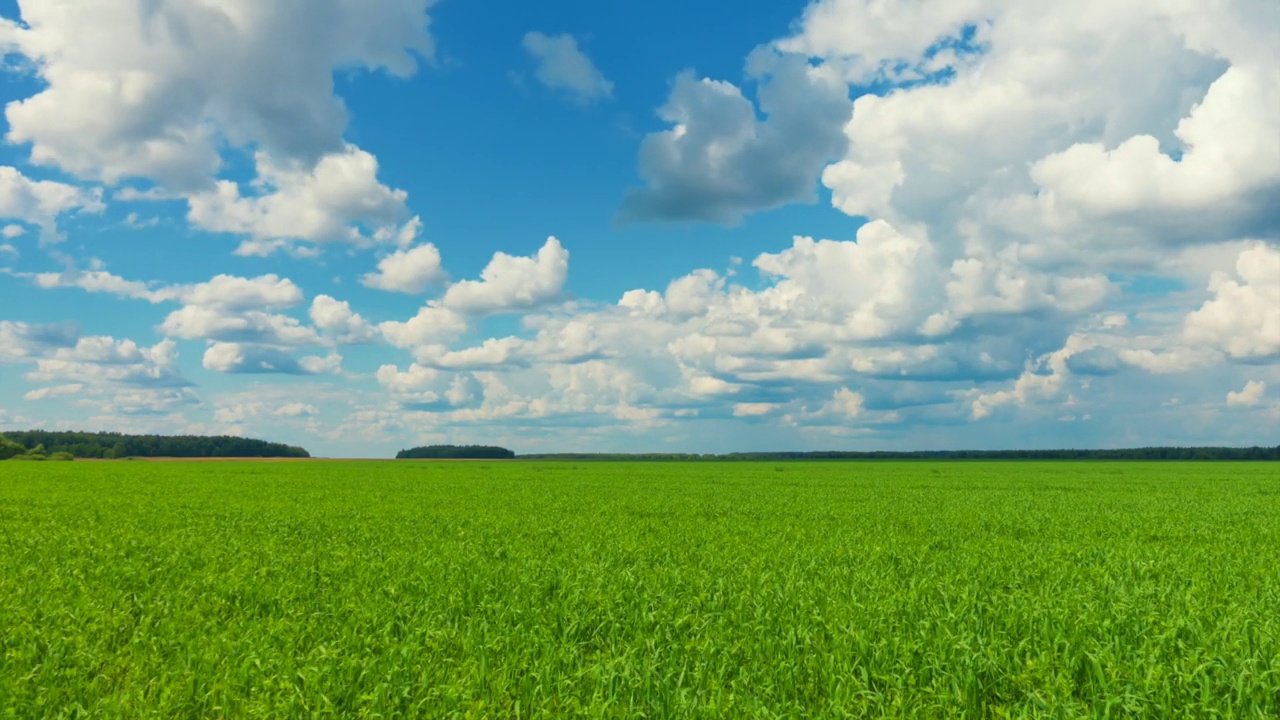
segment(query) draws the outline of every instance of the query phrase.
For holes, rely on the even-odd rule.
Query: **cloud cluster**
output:
[[[733,224],[749,213],[799,201],[816,202],[817,174],[844,151],[846,141],[840,129],[850,114],[849,87],[828,68],[811,66],[802,56],[778,54],[762,48],[748,62],[748,77],[757,84],[758,110],[766,116],[758,119],[756,105],[733,83],[698,77],[690,70],[676,76],[668,101],[657,113],[671,128],[645,137],[639,152],[639,173],[645,184],[628,192],[618,216],[624,221],[710,221]]]
[[[188,220],[194,229],[243,236],[239,255],[265,255],[281,249],[315,254],[314,244],[340,242],[365,246],[376,243],[410,244],[419,224],[405,208],[405,193],[379,183],[376,158],[343,140],[348,118],[345,105],[334,93],[334,71],[352,68],[382,70],[401,77],[415,73],[419,58],[432,59],[434,44],[428,30],[428,0],[331,0],[264,4],[247,0],[217,3],[79,1],[71,13],[60,0],[39,0],[21,4],[21,22],[0,18],[0,49],[31,61],[23,67],[37,75],[44,88],[5,107],[8,142],[29,147],[31,163],[55,168],[88,183],[134,183],[114,195],[119,202],[183,197],[189,205]],[[45,181],[34,184],[9,167],[0,171],[0,215],[40,226],[45,239],[58,239],[54,219],[70,209],[100,210],[101,190]],[[248,183],[218,177],[227,169],[226,154],[253,152],[255,175]]]
[[[16,168],[9,166],[0,166],[0,218],[19,221],[39,228],[42,241],[55,242],[64,239],[57,227],[58,218],[73,211],[93,213],[100,213],[105,207],[100,189],[86,189],[65,183],[48,180],[32,180]],[[4,228],[4,237],[12,239],[25,233],[23,226],[11,224]]]
[[[220,166],[219,143],[259,148],[276,161],[314,164],[327,155],[342,152],[348,111],[334,93],[333,71],[348,67],[380,69],[402,77],[414,73],[418,57],[431,58],[434,44],[427,30],[429,0],[335,0],[265,3],[243,0],[216,3],[80,1],[72,11],[60,0],[22,2],[21,23],[0,19],[0,47],[28,58],[45,87],[27,99],[10,103],[6,109],[9,142],[30,145],[33,162],[56,166],[83,179],[115,183],[127,178],[146,178],[180,191],[206,187]]]

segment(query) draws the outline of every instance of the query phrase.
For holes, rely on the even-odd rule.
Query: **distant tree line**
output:
[[[402,450],[396,454],[396,459],[511,459],[515,457],[515,453],[505,448],[493,446],[471,445],[464,446],[450,445],[431,445]]]
[[[1228,460],[1280,460],[1280,446],[1274,447],[1158,447],[1101,450],[1095,449],[1023,450],[891,451],[744,452],[723,454],[643,453],[549,453],[521,455],[520,459],[627,461],[774,461],[912,459],[927,460],[967,459],[972,460],[1190,460],[1205,461]]]
[[[67,461],[74,460],[73,456],[65,452],[57,452],[49,453],[43,445],[37,445],[30,448],[9,439],[0,434],[0,460],[41,461],[51,460],[56,461]]]
[[[34,430],[4,433],[9,443],[30,451],[38,447],[50,455],[64,453],[79,458],[171,457],[285,457],[304,458],[311,456],[301,447],[231,436],[186,436],[128,435],[116,433],[62,432]],[[6,451],[0,447],[0,460]]]

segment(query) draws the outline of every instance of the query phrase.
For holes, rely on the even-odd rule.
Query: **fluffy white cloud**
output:
[[[278,408],[271,414],[278,417],[294,418],[315,416],[319,414],[319,409],[315,406],[311,404],[301,403],[289,403]]]
[[[737,403],[733,405],[733,415],[736,417],[753,417],[764,416],[773,413],[779,406],[773,403]]]
[[[535,256],[530,257],[514,256],[501,252],[496,253],[481,273],[481,279],[461,281],[450,286],[443,297],[442,306],[462,313],[477,314],[512,311],[531,308],[553,300],[559,296],[567,278],[569,253],[555,237],[549,237]]]
[[[404,247],[415,239],[421,223],[416,217],[409,219],[404,190],[392,190],[377,181],[378,162],[372,155],[349,144],[345,149],[322,156],[313,167],[291,162],[278,164],[263,151],[256,154],[257,177],[253,184],[257,194],[245,196],[240,186],[230,181],[218,181],[212,190],[189,195],[188,220],[199,229],[250,236],[236,252],[242,255],[268,255],[278,250],[291,248],[297,240],[312,243],[342,242],[363,246],[386,242]]]
[[[466,318],[453,310],[432,302],[421,308],[415,316],[406,321],[387,321],[379,324],[378,329],[386,340],[394,346],[404,348],[452,341],[466,330],[467,324]]]
[[[377,334],[376,329],[360,315],[351,310],[349,303],[345,301],[339,301],[329,296],[321,294],[314,299],[309,312],[312,322],[328,337],[341,344],[357,344],[371,341]]]
[[[284,346],[304,346],[321,344],[321,339],[314,329],[304,326],[296,319],[288,316],[257,311],[227,312],[221,309],[196,305],[189,305],[170,313],[156,329],[167,336],[188,339],[205,339],[219,341],[225,344],[245,343]]]
[[[294,306],[303,301],[303,294],[300,288],[289,279],[272,274],[249,278],[220,274],[205,282],[192,285],[173,286],[157,293],[159,298],[165,300],[175,300],[187,305],[231,311],[268,308],[281,309]]]
[[[83,271],[71,269],[61,273],[38,273],[30,276],[36,286],[45,289],[64,287],[76,287],[92,293],[104,293],[137,299],[144,299],[157,303],[160,298],[146,283],[128,280],[104,270],[93,270]]]
[[[1215,296],[1185,318],[1184,336],[1188,342],[1209,344],[1222,349],[1233,358],[1260,358],[1280,355],[1280,248],[1260,244],[1240,252],[1236,265],[1237,280],[1222,272],[1214,272],[1208,287]]]
[[[1228,407],[1251,407],[1259,404],[1266,389],[1266,384],[1261,381],[1248,381],[1240,391],[1234,391],[1228,392],[1226,399]]]
[[[81,383],[100,390],[104,387],[127,386],[142,388],[181,388],[190,385],[177,368],[177,349],[174,341],[166,340],[149,347],[141,346],[131,340],[119,340],[109,337],[95,336],[80,338],[73,346],[56,349],[50,356],[37,359],[35,369],[25,376],[30,381],[49,384]]]
[[[417,294],[446,281],[447,275],[442,266],[440,253],[433,244],[428,243],[417,247],[394,252],[378,261],[376,273],[367,273],[361,277],[361,282],[364,286],[395,292]]]
[[[614,84],[608,81],[579,47],[575,38],[568,34],[547,35],[537,31],[526,33],[521,45],[536,63],[535,77],[548,88],[566,91],[579,102],[586,104],[610,97]]]
[[[1001,258],[1018,269],[1158,261],[1163,244],[1222,240],[1278,224],[1267,198],[1280,189],[1280,145],[1274,131],[1280,119],[1280,80],[1267,39],[1280,30],[1276,15],[1251,0],[1219,3],[1211,10],[1180,2],[1117,5],[1099,0],[1060,6],[988,0],[883,4],[822,0],[811,7],[798,35],[779,44],[782,48],[814,54],[858,83],[874,76],[895,86],[891,93],[859,96],[846,128],[850,148],[845,158],[823,171],[835,205],[849,214],[924,224],[948,261]],[[903,29],[889,37],[867,38],[886,28]]]
[[[626,221],[671,221],[704,220],[734,224],[748,213],[799,201],[815,202],[817,178],[823,166],[843,153],[846,141],[840,129],[849,116],[848,86],[829,67],[813,67],[803,56],[778,54],[762,48],[748,62],[748,76],[758,83],[757,97],[764,120],[757,119],[756,106],[732,83],[696,77],[691,71],[677,75],[667,103],[657,112],[672,128],[645,137],[639,153],[639,173],[646,185],[628,192],[619,216]]]
[[[434,48],[427,30],[429,0],[333,0],[260,3],[253,0],[217,2],[152,2],[101,0],[35,0],[21,4],[21,23],[0,19],[0,46],[29,58],[45,87],[36,95],[7,105],[8,141],[30,145],[32,161],[58,166],[78,176],[113,183],[132,176],[153,179],[173,188],[192,189],[206,184],[220,165],[218,146],[257,147],[280,161],[315,162],[327,154],[341,152],[347,112],[334,93],[333,71],[340,68],[364,67],[407,77],[417,69],[414,54],[430,58]]]
[[[73,211],[99,213],[105,209],[100,188],[89,189],[50,180],[31,180],[13,166],[0,166],[0,219],[10,219],[38,226],[41,232],[41,239],[47,242],[55,242],[63,239],[57,228],[57,220],[60,216]],[[24,234],[24,228],[13,224],[3,227],[3,237],[12,239]]]
[[[325,357],[315,356],[296,358],[287,351],[271,346],[231,342],[213,342],[204,353],[202,362],[204,369],[225,373],[272,373],[302,375],[328,374],[339,372],[341,365],[341,356],[334,354]]]
[[[30,277],[37,286],[43,289],[74,287],[93,293],[105,293],[133,299],[142,299],[153,303],[174,302],[226,312],[234,312],[252,309],[283,309],[299,304],[304,299],[301,289],[289,279],[270,274],[251,278],[220,274],[203,283],[165,286],[153,289],[151,283],[125,279],[102,269],[102,264],[95,261],[91,270],[68,269],[60,273],[14,274],[21,277]]]
[[[18,321],[0,320],[0,362],[20,362],[32,360],[49,355],[61,348],[73,347],[78,340],[78,333],[71,327],[60,325],[35,325]]]

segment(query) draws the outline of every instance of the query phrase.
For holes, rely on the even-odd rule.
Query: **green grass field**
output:
[[[124,463],[0,464],[0,717],[496,717],[919,717],[1280,718],[1280,467],[1271,463],[535,463],[324,462]]]

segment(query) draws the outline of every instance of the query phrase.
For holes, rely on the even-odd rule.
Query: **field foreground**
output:
[[[0,717],[925,717],[1280,717],[1280,470],[1275,463],[548,463],[320,462],[300,463],[9,463],[0,468]]]

